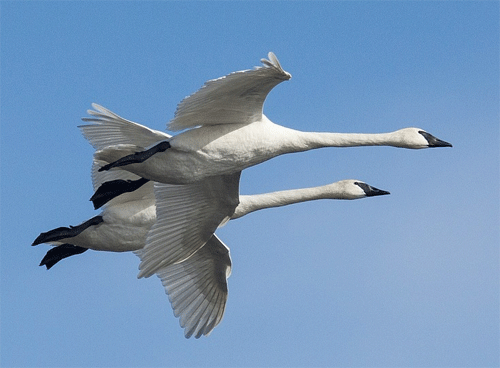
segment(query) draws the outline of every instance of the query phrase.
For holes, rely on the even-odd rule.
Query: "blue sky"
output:
[[[494,1],[356,2],[55,2],[1,1],[1,365],[5,367],[99,367],[370,366],[468,367],[499,366],[499,3]],[[319,185],[352,177],[389,191],[392,195],[353,201],[319,201],[255,213],[234,221],[217,232],[231,248],[233,267],[225,318],[208,338],[185,340],[158,278],[136,279],[139,260],[134,255],[90,252],[67,259],[48,271],[38,265],[49,246],[29,246],[39,233],[60,226],[76,225],[92,216],[90,169],[92,149],[76,128],[94,101],[124,117],[163,131],[179,101],[199,88],[206,80],[255,66],[272,50],[293,79],[276,87],[265,102],[265,114],[274,122],[299,130],[347,132],[386,132],[409,126],[418,126],[455,145],[452,149],[408,150],[387,147],[327,149],[283,156],[243,171],[240,193],[248,194]]]

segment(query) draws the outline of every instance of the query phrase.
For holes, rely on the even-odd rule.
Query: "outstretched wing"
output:
[[[80,125],[79,128],[84,136],[96,150],[101,150],[109,146],[113,146],[123,144],[131,144],[143,149],[159,142],[171,138],[171,136],[160,131],[154,130],[142,125],[123,118],[107,109],[93,102],[92,106],[95,110],[88,110],[87,113],[93,117],[82,117],[82,121],[91,122],[95,124]]]
[[[198,339],[202,335],[208,336],[215,327],[219,324],[223,317],[228,294],[227,279],[231,272],[231,260],[228,247],[214,234],[203,247],[183,262],[159,269],[156,273],[161,280],[174,311],[174,315],[179,318],[180,326],[185,329],[185,338],[193,336]]]
[[[160,183],[155,183],[154,188],[156,203],[157,220],[149,232],[145,247],[141,252],[141,260],[138,277],[149,277],[162,268],[186,260],[204,245],[210,239],[217,228],[232,215],[239,201],[239,180],[241,172],[234,174],[207,178],[201,181],[184,185],[172,185]]]
[[[261,119],[264,101],[269,92],[278,84],[291,78],[290,74],[284,71],[275,55],[271,51],[268,55],[269,59],[261,59],[264,66],[249,70],[235,72],[223,77],[206,82],[202,88],[193,94],[185,98],[178,106],[173,120],[167,125],[168,129],[174,131],[204,125],[211,125],[235,123],[249,123]]]

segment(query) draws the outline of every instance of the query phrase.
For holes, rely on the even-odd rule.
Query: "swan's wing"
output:
[[[185,98],[178,106],[174,118],[168,125],[168,129],[174,131],[204,125],[212,125],[234,123],[249,123],[261,119],[264,101],[269,92],[278,84],[291,78],[290,74],[284,71],[275,55],[271,51],[268,55],[270,60],[262,59],[264,66],[249,70],[235,72],[223,77],[206,82],[202,88],[193,94]]]
[[[156,202],[157,221],[149,231],[145,247],[141,253],[140,271],[138,277],[148,277],[164,267],[181,262],[189,257],[198,250],[211,238],[217,227],[232,215],[239,201],[239,173],[208,178],[202,181],[184,185],[172,185],[155,182],[154,187]]]
[[[84,136],[96,150],[101,150],[109,146],[124,144],[131,144],[139,147],[140,150],[159,142],[170,138],[171,136],[160,131],[154,130],[142,125],[123,118],[103,107],[95,103],[91,105],[95,110],[88,110],[87,113],[93,117],[83,117],[82,121],[94,123],[78,126]]]
[[[175,316],[179,318],[180,326],[185,329],[185,337],[189,339],[193,334],[196,339],[203,335],[208,336],[211,332],[222,320],[228,295],[227,280],[231,271],[231,261],[228,247],[214,234],[203,247],[186,260],[180,263],[162,268],[155,273],[161,280],[172,306]]]

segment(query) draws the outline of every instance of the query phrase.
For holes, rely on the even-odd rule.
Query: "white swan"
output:
[[[40,234],[32,245],[47,243],[57,246],[46,253],[40,265],[45,265],[49,269],[60,260],[75,254],[82,253],[88,249],[117,252],[133,251],[142,258],[142,250],[146,241],[146,235],[155,222],[155,202],[152,182],[148,182],[133,192],[120,195],[106,204],[101,214],[77,226],[67,228],[62,227]],[[185,329],[185,337],[208,335],[221,321],[224,313],[227,297],[227,279],[231,272],[231,260],[228,248],[214,233],[207,242],[189,258],[179,263],[158,268],[155,272],[161,280],[172,306],[175,316],[180,318],[180,326]],[[257,210],[319,199],[354,199],[389,194],[388,192],[374,188],[363,182],[354,180],[343,180],[325,186],[282,191],[257,195],[240,196],[240,202],[231,219],[238,218]],[[98,185],[103,178],[95,179],[101,177],[95,170],[100,164],[94,164],[94,185]],[[114,170],[110,172],[122,175],[127,172]],[[131,179],[136,179],[133,174],[127,173]]]
[[[406,128],[390,133],[372,134],[322,133],[297,131],[274,124],[262,113],[264,100],[273,87],[282,82],[291,78],[290,74],[284,71],[275,55],[271,51],[268,55],[269,60],[262,59],[263,67],[232,73],[224,77],[206,82],[200,90],[184,99],[178,106],[174,119],[167,125],[170,130],[178,130],[189,129],[147,150],[141,149],[140,145],[129,144],[107,147],[97,152],[97,158],[110,163],[100,170],[105,170],[119,166],[142,177],[158,182],[172,184],[183,184],[196,182],[208,177],[233,174],[282,154],[309,150],[324,147],[379,146],[390,146],[417,149],[433,147],[451,147],[451,144],[438,139],[420,128]]]
[[[139,189],[129,193],[125,193],[107,203],[100,214],[76,226],[60,227],[40,234],[31,245],[46,243],[57,246],[69,243],[75,246],[100,251],[122,252],[142,250],[145,245],[148,232],[156,221],[156,208],[153,190],[153,182],[148,182]],[[265,209],[321,199],[341,199],[348,200],[390,194],[386,191],[378,189],[358,180],[342,180],[330,184],[316,187],[287,190],[255,195],[240,195],[240,202],[229,219],[236,219],[255,211]],[[48,268],[52,267],[53,263],[48,264]]]

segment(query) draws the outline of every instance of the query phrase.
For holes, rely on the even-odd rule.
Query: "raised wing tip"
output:
[[[274,53],[269,51],[268,56],[269,59],[262,58],[261,61],[266,67],[268,67],[276,69],[285,75],[286,79],[290,79],[291,78],[291,74],[285,71],[282,67],[278,59]]]
[[[96,112],[105,113],[109,111],[109,110],[100,105],[96,103],[92,103],[91,105],[94,110],[96,110],[93,112]],[[86,110],[89,111],[94,111],[92,110]]]
[[[94,110],[89,109],[87,110],[87,114],[94,116],[98,116],[100,114],[109,114],[110,111],[102,106],[96,103],[92,103],[91,105]],[[94,118],[90,118],[86,117],[88,118],[82,118],[83,121],[88,121],[85,119],[92,119]]]

